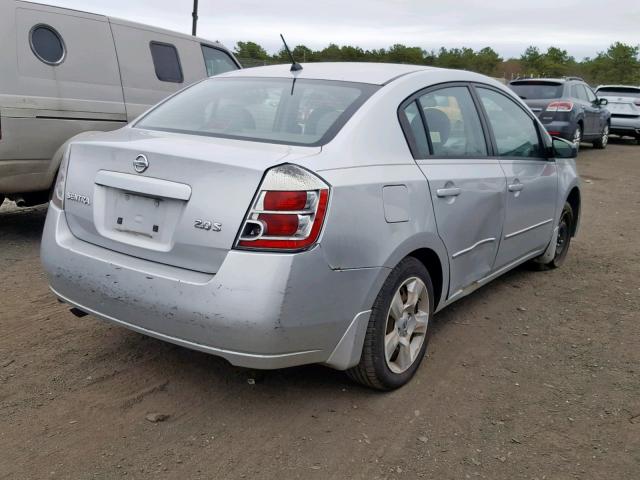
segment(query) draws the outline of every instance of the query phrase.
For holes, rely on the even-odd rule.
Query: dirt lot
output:
[[[261,378],[216,358],[170,345],[90,318],[75,318],[50,295],[39,261],[39,242],[45,216],[45,208],[18,210],[7,204],[0,210],[0,269],[3,273],[0,304],[0,478],[287,478],[574,479],[639,479],[640,470],[640,146],[618,142],[602,152],[585,147],[577,161],[585,183],[582,229],[562,270],[540,273],[517,269],[439,314],[428,357],[412,382],[399,391],[382,395],[350,383],[341,373],[315,366],[269,372]],[[165,421],[153,423],[145,419],[150,412],[170,415]]]

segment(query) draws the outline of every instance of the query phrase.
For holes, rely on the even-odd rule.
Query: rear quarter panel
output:
[[[575,159],[556,159],[558,175],[558,201],[555,218],[555,223],[557,226],[563,207],[566,202],[568,197],[573,189],[576,187],[581,195],[581,182],[577,170]],[[576,216],[575,220],[576,224],[575,232],[578,232],[580,224],[582,209],[581,205],[579,211],[574,213]]]

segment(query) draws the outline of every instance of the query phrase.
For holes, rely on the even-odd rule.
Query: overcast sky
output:
[[[397,42],[430,50],[445,47],[469,46],[475,49],[490,46],[504,57],[519,56],[527,46],[533,44],[545,49],[551,45],[563,48],[578,59],[597,54],[616,40],[635,45],[640,43],[640,0],[542,0],[528,1],[516,0],[494,1],[457,0],[453,2],[444,0],[318,0],[311,2],[288,0],[200,0],[198,35],[213,40],[218,40],[231,48],[238,41],[252,40],[262,44],[271,54],[281,47],[278,35],[282,31],[291,47],[302,43],[315,50],[331,43],[357,45],[366,49],[387,47]],[[45,3],[114,16],[187,33],[191,31],[192,0],[44,0]]]

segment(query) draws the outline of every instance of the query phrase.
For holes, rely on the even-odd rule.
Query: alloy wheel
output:
[[[604,126],[601,143],[603,148],[607,146],[608,142],[610,129],[608,124]]]
[[[384,343],[386,364],[391,371],[397,374],[405,372],[414,364],[425,340],[429,319],[429,295],[426,285],[419,277],[410,277],[401,284],[394,295],[388,312]]]
[[[580,126],[578,125],[574,133],[573,142],[577,150],[578,149],[582,140],[582,130]]]

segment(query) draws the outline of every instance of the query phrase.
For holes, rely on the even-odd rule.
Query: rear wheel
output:
[[[358,365],[347,371],[350,378],[366,386],[382,390],[390,390],[400,387],[410,380],[419,366],[426,352],[430,331],[429,325],[434,307],[433,285],[427,270],[420,261],[412,257],[407,257],[396,266],[387,279],[374,303],[366,334],[361,358]]]
[[[573,139],[573,143],[577,149],[575,150],[579,150],[583,135],[582,126],[578,124],[574,133]]]
[[[555,240],[556,242],[554,258],[549,262],[545,264],[537,263],[536,265],[539,270],[552,269],[560,267],[565,261],[570,245],[574,221],[574,214],[571,205],[567,202],[564,206],[558,225],[558,232]]]
[[[601,137],[595,141],[593,143],[594,148],[599,149],[605,149],[608,143],[610,129],[609,124],[605,124],[605,125],[601,134]]]

